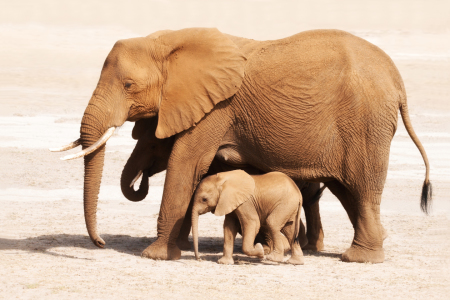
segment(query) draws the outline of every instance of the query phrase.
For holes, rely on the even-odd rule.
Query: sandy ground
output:
[[[309,5],[285,1],[97,1],[93,4],[88,1],[17,1],[3,4],[0,13],[0,217],[0,299],[70,298],[83,299],[165,298],[188,299],[231,298],[374,299],[448,299],[450,291],[450,46],[449,5],[442,1],[379,1],[369,4],[363,1],[320,1]],[[378,45],[392,57],[404,78],[413,125],[430,158],[434,197],[432,213],[426,217],[419,209],[419,197],[425,169],[419,153],[400,122],[391,147],[390,166],[382,203],[381,219],[390,236],[384,242],[386,260],[382,265],[342,263],[339,256],[351,243],[353,230],[344,210],[336,198],[326,191],[320,203],[325,236],[325,251],[318,253],[305,252],[305,266],[295,266],[265,262],[242,255],[238,238],[235,253],[236,265],[223,266],[216,263],[222,252],[222,219],[209,214],[200,219],[200,250],[203,261],[196,261],[192,251],[183,252],[180,261],[156,261],[140,258],[140,252],[155,239],[157,216],[161,199],[164,174],[155,175],[148,198],[141,203],[131,203],[122,196],[119,185],[121,171],[135,143],[131,138],[132,124],[127,123],[108,143],[98,214],[100,232],[107,244],[105,249],[97,249],[89,240],[84,223],[82,204],[83,160],[63,162],[59,160],[60,154],[50,153],[46,148],[58,146],[78,137],[80,121],[85,107],[96,84],[103,61],[116,40],[148,34],[159,29],[174,29],[194,26],[217,27],[224,32],[259,39],[280,38],[310,28],[337,28],[347,30]]]

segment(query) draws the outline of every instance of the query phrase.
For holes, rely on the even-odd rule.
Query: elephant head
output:
[[[217,216],[222,216],[230,213],[253,196],[255,188],[255,180],[248,174],[240,169],[209,176],[202,180],[195,192],[192,211],[192,230],[194,245],[195,255],[197,259],[199,258],[198,251],[198,221],[199,215],[212,211]]]
[[[140,201],[144,199],[148,192],[148,178],[167,169],[168,160],[173,146],[174,140],[174,136],[164,139],[159,139],[155,137],[155,132],[158,122],[158,117],[147,119],[143,119],[136,122],[132,132],[132,137],[138,141],[122,172],[121,181],[121,188],[123,193],[126,198],[132,201]],[[141,176],[143,176],[141,183],[138,190],[134,191],[134,184]]]
[[[98,197],[103,167],[106,141],[111,137],[115,129],[125,122],[158,116],[155,134],[157,138],[167,138],[194,126],[198,122],[220,102],[229,98],[235,94],[241,85],[244,75],[245,58],[236,45],[226,36],[216,29],[193,28],[176,31],[161,31],[145,37],[127,39],[116,42],[104,63],[99,80],[83,116],[80,131],[80,138],[76,141],[60,148],[50,149],[54,151],[68,150],[81,144],[83,150],[76,154],[67,156],[62,159],[84,158],[85,171],[84,176],[84,210],[87,229],[91,240],[99,247],[103,247],[105,243],[98,234],[96,216]]]

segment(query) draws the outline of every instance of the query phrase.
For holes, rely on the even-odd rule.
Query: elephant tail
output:
[[[430,167],[427,155],[423,146],[416,134],[412,126],[407,105],[405,100],[400,105],[400,111],[403,123],[409,135],[419,150],[421,154],[425,164],[426,170],[425,178],[422,189],[421,200],[421,208],[424,213],[428,215],[432,199],[432,186],[430,181],[429,176]]]

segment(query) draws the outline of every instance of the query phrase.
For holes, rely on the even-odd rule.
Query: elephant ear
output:
[[[153,117],[151,118],[141,119],[135,122],[135,124],[132,131],[132,138],[136,140],[137,140],[142,137],[142,136],[146,131],[150,129],[154,132],[155,132],[157,125],[158,121],[158,117]]]
[[[245,172],[241,170],[236,170],[228,172],[222,173],[217,174],[218,178],[218,187],[220,194],[216,208],[214,214],[217,216],[222,216],[230,213],[240,206],[242,204],[248,200],[254,195],[255,187],[255,181],[250,175]]]
[[[166,138],[192,127],[202,119],[206,113],[210,112],[216,104],[233,96],[242,84],[244,73],[244,67],[246,59],[237,46],[228,38],[216,29],[198,28],[190,28],[166,33],[160,36],[157,40],[167,52],[163,65],[165,80],[162,92],[162,98],[159,109],[159,120],[156,132],[156,138]]]

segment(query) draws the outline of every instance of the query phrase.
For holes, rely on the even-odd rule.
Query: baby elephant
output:
[[[241,170],[236,170],[217,174],[207,177],[201,181],[195,193],[192,214],[192,230],[194,242],[195,255],[198,260],[198,218],[200,214],[211,212],[218,216],[225,215],[224,228],[224,244],[223,257],[217,262],[223,264],[234,264],[232,257],[235,237],[240,227],[242,231],[242,249],[245,254],[251,256],[264,257],[264,250],[260,243],[254,245],[255,237],[261,227],[271,235],[273,243],[273,251],[265,257],[271,261],[282,262],[284,255],[283,234],[286,236],[291,246],[292,255],[288,262],[294,264],[304,264],[303,254],[297,239],[300,223],[300,214],[302,203],[302,196],[296,184],[287,176],[279,172],[273,172],[262,175],[250,175]]]

